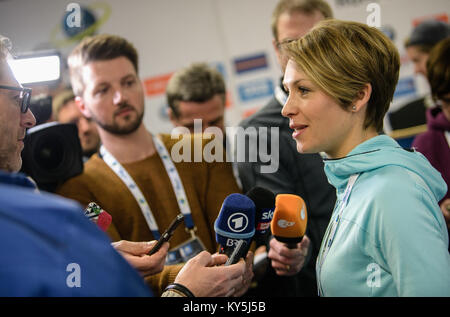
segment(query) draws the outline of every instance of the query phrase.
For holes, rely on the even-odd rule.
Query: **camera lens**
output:
[[[63,162],[64,154],[64,147],[62,143],[61,137],[55,134],[51,134],[41,140],[40,144],[35,147],[35,151],[34,156],[37,164],[46,170],[50,171],[53,170],[58,170]]]

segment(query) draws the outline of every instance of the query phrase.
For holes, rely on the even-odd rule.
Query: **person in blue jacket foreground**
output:
[[[360,23],[335,20],[327,20],[320,23],[301,39],[284,44],[283,51],[289,59],[283,83],[290,95],[282,110],[283,116],[288,117],[299,152],[304,153],[324,152],[327,157],[324,161],[327,178],[337,191],[337,201],[317,259],[317,277],[320,296],[450,296],[450,256],[447,249],[449,241],[444,219],[438,203],[448,189],[441,176],[419,152],[404,150],[389,136],[379,134],[383,128],[383,118],[392,100],[399,74],[399,53],[391,41],[377,29]]]
[[[36,121],[29,108],[29,99],[31,91],[22,87],[15,79],[7,63],[9,40],[0,36],[0,242],[0,296],[150,296],[151,292],[140,276],[113,247],[105,234],[85,217],[80,205],[72,201],[48,194],[39,194],[35,192],[35,186],[28,178],[17,172],[22,165],[21,154],[27,129],[35,125]]]

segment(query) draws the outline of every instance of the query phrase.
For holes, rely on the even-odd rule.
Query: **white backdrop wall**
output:
[[[124,36],[136,46],[140,55],[140,76],[147,87],[145,124],[153,132],[170,132],[171,126],[166,114],[165,84],[171,73],[193,62],[205,61],[215,66],[223,73],[227,83],[228,92],[227,125],[232,126],[267,102],[274,86],[278,84],[280,73],[271,44],[270,17],[277,0],[114,0],[85,1],[75,1],[93,13],[97,20],[95,25],[96,33],[109,33]],[[413,76],[413,67],[405,55],[403,43],[417,21],[426,18],[438,18],[448,21],[450,10],[450,0],[380,0],[376,1],[362,0],[328,0],[336,18],[366,23],[370,13],[366,9],[370,3],[379,3],[381,27],[394,33],[393,39],[402,57],[401,84],[391,109],[396,109],[409,100],[427,92],[429,87],[423,77]],[[49,0],[0,0],[0,33],[10,38],[13,42],[16,53],[26,52],[47,48],[57,48],[65,57],[76,44],[68,40],[62,26],[67,5],[73,1]],[[236,72],[235,61],[248,59],[254,64],[238,64],[244,67],[244,72]]]

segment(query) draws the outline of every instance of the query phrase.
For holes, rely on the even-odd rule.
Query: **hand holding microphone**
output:
[[[126,261],[144,276],[147,275],[157,274],[163,270],[165,259],[167,255],[169,244],[166,242],[159,245],[160,249],[152,257],[145,255],[150,252],[157,243],[156,241],[146,242],[135,242],[122,240],[117,242],[113,242],[111,245],[123,256]],[[95,202],[90,202],[85,210],[85,216],[92,221],[97,224],[102,231],[106,231],[112,221],[112,216],[104,210]]]
[[[243,259],[237,263],[228,266],[224,266],[228,258],[225,254],[216,254],[212,255],[205,250],[188,261],[183,267],[175,279],[175,283],[183,286],[189,290],[195,297],[221,297],[238,296],[246,275],[246,265]]]
[[[310,242],[309,238],[305,235],[307,224],[307,215],[306,206],[302,198],[296,195],[286,194],[278,194],[276,198],[274,215],[271,224],[272,233],[275,238],[270,241],[270,250],[268,256],[272,261],[272,266],[278,275],[284,276],[288,276],[296,274],[300,271],[304,264],[307,254]]]

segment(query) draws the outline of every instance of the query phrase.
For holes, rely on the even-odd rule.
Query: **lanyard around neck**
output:
[[[350,194],[355,183],[360,174],[354,174],[350,176],[350,177],[343,195],[343,198],[336,216],[334,220],[332,220],[331,227],[328,229],[321,246],[317,260],[317,279],[318,285],[319,295],[323,295],[322,287],[320,281],[320,275],[323,264],[334,241],[337,230],[343,211],[347,205],[349,200]]]
[[[126,170],[103,145],[100,148],[100,154],[103,160],[122,181],[131,192],[139,206],[148,225],[155,239],[159,239],[160,235],[159,229],[149,205],[143,194],[133,179]],[[181,212],[185,217],[185,224],[188,229],[194,229],[194,224],[189,205],[185,191],[179,175],[174,164],[171,159],[169,153],[161,140],[154,136],[152,137],[157,151],[162,161],[170,180]]]

